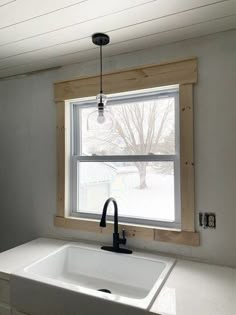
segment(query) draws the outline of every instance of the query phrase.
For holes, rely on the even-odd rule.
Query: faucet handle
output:
[[[125,229],[122,229],[122,238],[119,239],[119,243],[122,244],[124,244],[125,245],[127,241],[126,237],[125,236]]]
[[[125,229],[122,229],[122,238],[125,239],[125,235],[126,233]]]

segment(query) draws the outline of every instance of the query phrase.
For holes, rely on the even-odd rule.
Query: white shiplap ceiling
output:
[[[0,78],[42,69],[80,62],[98,57],[98,51],[91,41],[91,34],[98,32],[104,32],[110,35],[111,43],[105,49],[106,55],[112,55],[164,44],[236,28],[236,0],[103,0],[0,0]]]

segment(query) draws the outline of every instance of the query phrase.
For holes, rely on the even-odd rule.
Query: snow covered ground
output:
[[[128,174],[119,174],[111,186],[111,196],[117,199],[119,207],[119,215],[122,216],[141,217],[139,218],[166,220],[174,220],[174,179],[172,175],[164,175],[152,173],[148,173],[146,178],[147,184],[147,188],[143,189],[139,189],[139,177],[138,173],[132,173]]]
[[[93,187],[93,192],[92,197],[93,201],[93,205],[96,204],[96,209],[84,209],[80,209],[83,211],[97,213],[101,214],[104,202],[109,197],[113,197],[117,200],[119,208],[119,216],[129,216],[139,218],[144,218],[152,220],[165,220],[172,221],[175,219],[174,214],[174,176],[162,174],[153,170],[152,168],[148,168],[146,179],[147,184],[147,188],[143,189],[139,189],[139,174],[136,167],[132,167],[132,172],[128,166],[126,172],[124,167],[118,169],[116,174],[110,182],[109,187],[110,191],[107,195],[102,194],[98,184],[97,189]],[[112,205],[109,212],[113,214]]]

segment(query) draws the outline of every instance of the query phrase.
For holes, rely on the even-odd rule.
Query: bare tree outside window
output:
[[[126,103],[119,105],[110,106],[112,112],[116,120],[116,126],[114,131],[109,134],[101,132],[98,134],[85,134],[86,140],[86,147],[84,147],[84,154],[95,155],[143,155],[166,154],[174,154],[175,150],[175,137],[174,132],[175,128],[174,123],[174,111],[175,101],[173,97],[168,97],[157,99]],[[139,189],[145,189],[148,185],[146,179],[148,162],[134,162],[139,174]],[[172,168],[170,168],[168,163],[162,163],[161,169],[156,169],[156,171],[160,171],[163,173],[168,173],[172,172]],[[155,169],[155,163],[153,163],[153,169]],[[90,109],[86,109],[88,112]]]

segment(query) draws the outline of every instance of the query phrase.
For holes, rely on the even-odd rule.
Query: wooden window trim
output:
[[[107,94],[168,85],[179,84],[180,110],[180,161],[181,183],[181,231],[179,230],[134,225],[130,224],[120,224],[119,229],[125,228],[129,237],[138,237],[152,240],[176,243],[194,246],[199,246],[200,241],[199,237],[199,233],[195,231],[194,188],[194,172],[193,149],[193,84],[197,82],[197,58],[191,58],[184,60],[179,60],[167,63],[131,69],[104,75],[104,84]],[[57,211],[54,222],[57,227],[76,229],[84,230],[97,233],[104,233],[111,232],[113,224],[108,224],[107,229],[101,229],[96,220],[92,220],[70,217],[69,204],[69,164],[70,142],[70,109],[67,100],[96,95],[99,81],[99,77],[95,76],[54,83],[54,91],[57,115]]]

